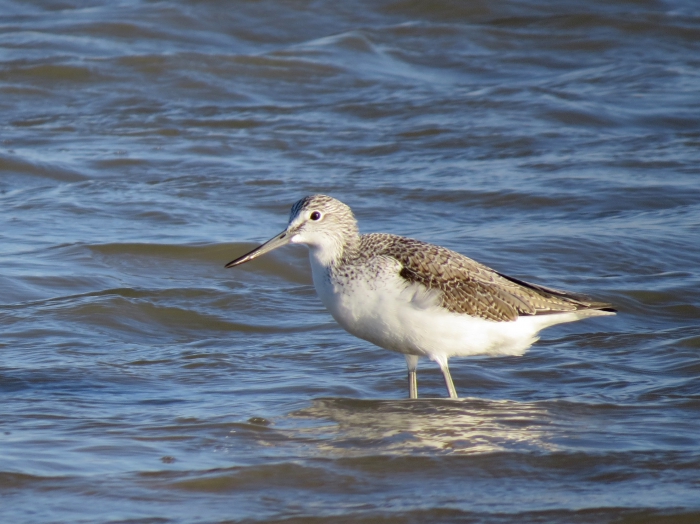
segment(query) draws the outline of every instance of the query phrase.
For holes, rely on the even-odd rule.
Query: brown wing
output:
[[[512,321],[523,315],[534,315],[590,309],[602,309],[614,311],[609,304],[592,302],[583,296],[532,284],[503,275],[465,256],[442,247],[407,238],[385,234],[371,234],[362,236],[362,243],[372,248],[366,251],[394,258],[402,264],[400,275],[409,282],[419,283],[430,289],[441,290],[441,305],[450,311],[496,321]]]

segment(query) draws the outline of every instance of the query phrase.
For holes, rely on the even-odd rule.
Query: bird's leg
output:
[[[417,375],[416,370],[418,361],[418,357],[414,355],[404,355],[407,363],[408,371],[409,399],[418,399],[417,382]]]
[[[408,371],[409,395],[409,399],[418,399],[417,386],[417,374],[415,369]]]
[[[451,399],[457,399],[458,397],[457,393],[452,380],[448,365],[447,358],[442,359],[436,359],[436,360],[440,367],[443,374],[448,393]]]

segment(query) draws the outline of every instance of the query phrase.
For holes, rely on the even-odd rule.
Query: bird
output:
[[[381,347],[404,355],[408,370],[408,397],[418,399],[417,366],[420,357],[427,357],[437,363],[442,372],[449,397],[458,398],[448,365],[450,357],[481,355],[500,356],[520,356],[539,339],[538,334],[542,329],[558,324],[601,315],[613,315],[617,312],[611,304],[593,301],[586,296],[527,282],[498,272],[457,252],[419,240],[386,233],[360,234],[358,223],[350,207],[329,195],[315,194],[300,199],[292,206],[287,227],[268,241],[225,265],[230,268],[246,263],[287,244],[302,244],[308,248],[314,287],[321,301],[340,326],[353,335]]]

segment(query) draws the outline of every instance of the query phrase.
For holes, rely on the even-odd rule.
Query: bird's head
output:
[[[288,225],[285,230],[252,251],[226,264],[227,268],[242,264],[289,243],[306,245],[322,265],[330,264],[339,259],[347,247],[357,241],[359,234],[357,222],[349,206],[331,197],[324,195],[312,195],[299,200],[292,206]]]

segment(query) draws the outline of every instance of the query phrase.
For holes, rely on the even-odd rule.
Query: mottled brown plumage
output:
[[[610,304],[592,301],[585,296],[532,284],[501,274],[482,264],[449,249],[417,240],[390,234],[373,233],[361,235],[359,245],[346,255],[344,262],[353,265],[372,265],[370,258],[390,257],[402,264],[399,273],[407,282],[420,284],[431,290],[438,290],[440,294],[440,305],[449,311],[495,321],[513,321],[519,316],[548,314],[575,311],[583,309],[597,309],[614,312]]]

